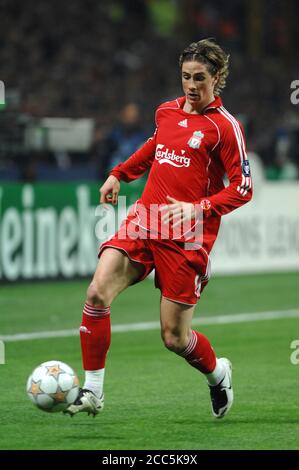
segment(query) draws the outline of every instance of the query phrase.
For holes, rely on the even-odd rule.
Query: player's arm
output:
[[[121,163],[114,167],[110,173],[120,181],[130,182],[141,177],[152,164],[155,156],[156,144],[156,131],[153,136],[148,139],[142,147],[141,147],[134,153],[125,161]]]
[[[225,188],[214,195],[202,198],[199,202],[207,215],[214,212],[222,216],[234,210],[248,202],[252,197],[252,183],[248,159],[244,140],[243,131],[237,122],[233,125],[230,123],[222,130],[220,143],[219,154],[229,180],[229,185]]]
[[[154,159],[156,146],[156,130],[154,135],[146,141],[144,145],[140,148],[125,161],[119,164],[112,169],[108,178],[100,189],[100,203],[105,203],[110,202],[115,205],[118,200],[118,196],[120,189],[120,181],[130,182],[141,177],[152,164]]]

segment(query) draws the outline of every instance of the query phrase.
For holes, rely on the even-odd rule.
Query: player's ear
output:
[[[217,72],[213,77],[213,84],[214,88],[217,83],[219,79],[219,72]]]

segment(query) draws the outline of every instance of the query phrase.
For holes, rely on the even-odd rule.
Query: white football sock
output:
[[[103,388],[105,368],[97,370],[91,371],[85,371],[85,380],[83,388],[91,391],[100,399],[103,393]]]
[[[212,373],[206,374],[206,375],[209,385],[214,386],[220,383],[223,379],[225,375],[225,371],[226,372],[221,363],[218,358],[217,360],[216,358],[216,366]]]

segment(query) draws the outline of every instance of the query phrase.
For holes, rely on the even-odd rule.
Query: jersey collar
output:
[[[215,101],[213,101],[203,109],[202,114],[204,114],[207,110],[211,109],[215,109],[222,106],[222,101],[220,97],[218,96],[216,96],[214,100]]]
[[[222,101],[220,97],[221,96],[216,96],[215,99],[204,108],[201,114],[205,114],[207,110],[211,109],[215,109],[222,106]],[[183,97],[179,97],[177,100],[180,108],[183,108],[184,104],[185,104],[186,98],[184,95]]]

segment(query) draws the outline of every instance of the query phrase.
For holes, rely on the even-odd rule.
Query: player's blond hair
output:
[[[182,68],[183,63],[189,61],[196,61],[205,64],[209,73],[214,76],[218,73],[219,77],[214,89],[214,95],[218,96],[224,88],[226,84],[226,79],[229,73],[228,64],[229,66],[229,55],[217,44],[213,38],[210,38],[191,43],[188,47],[186,47],[179,58],[179,64]]]

